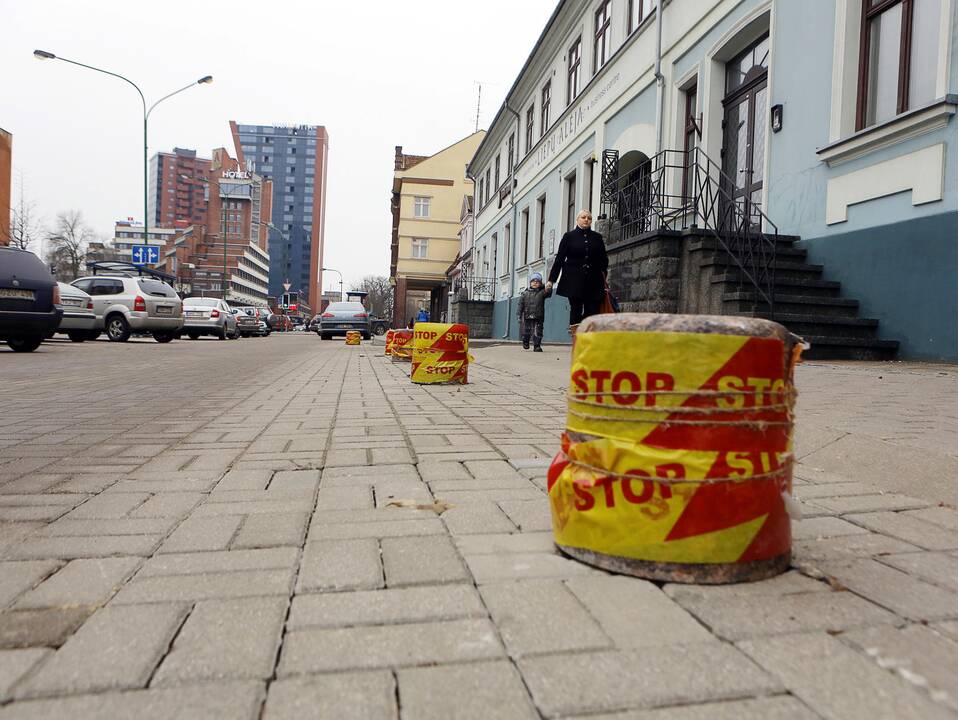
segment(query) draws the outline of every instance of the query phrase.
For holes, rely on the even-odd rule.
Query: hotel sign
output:
[[[241,169],[233,170],[226,170],[222,171],[222,178],[229,179],[236,179],[249,180],[254,170],[254,164],[252,159],[247,159],[245,162],[245,170]]]

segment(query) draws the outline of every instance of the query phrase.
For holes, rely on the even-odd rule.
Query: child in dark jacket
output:
[[[551,296],[552,291],[544,288],[541,273],[533,273],[530,278],[530,286],[521,294],[518,307],[518,316],[522,330],[522,341],[524,349],[529,349],[531,339],[534,351],[542,352],[541,345],[545,312],[545,299]]]

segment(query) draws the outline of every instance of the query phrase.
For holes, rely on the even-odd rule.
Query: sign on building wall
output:
[[[612,91],[621,80],[621,73],[616,73],[609,78],[588,97],[583,99],[547,137],[538,144],[532,156],[523,163],[517,171],[517,179],[520,187],[529,180],[560,151],[564,148],[569,140],[578,136],[583,125],[592,121],[594,117],[607,108],[617,96]]]

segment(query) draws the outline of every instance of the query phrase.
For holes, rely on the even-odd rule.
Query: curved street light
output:
[[[148,228],[149,222],[148,207],[148,118],[157,105],[170,98],[196,85],[211,84],[213,79],[211,75],[207,75],[185,86],[162,97],[147,108],[145,98],[140,88],[131,80],[117,73],[58,56],[48,51],[38,49],[33,52],[34,57],[39,60],[58,60],[112,76],[122,80],[132,86],[138,93],[141,99],[143,110],[143,178],[144,216],[143,243],[148,245]]]
[[[343,281],[343,277],[341,272],[335,269],[323,267],[321,269],[322,272],[334,272],[338,274],[340,278],[339,282],[340,286],[341,301],[344,301]]]

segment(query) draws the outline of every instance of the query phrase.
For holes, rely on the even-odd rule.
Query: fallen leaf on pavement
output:
[[[437,501],[427,504],[421,504],[414,500],[409,499],[391,500],[386,507],[413,508],[421,510],[430,510],[440,515],[453,506],[443,501]]]

